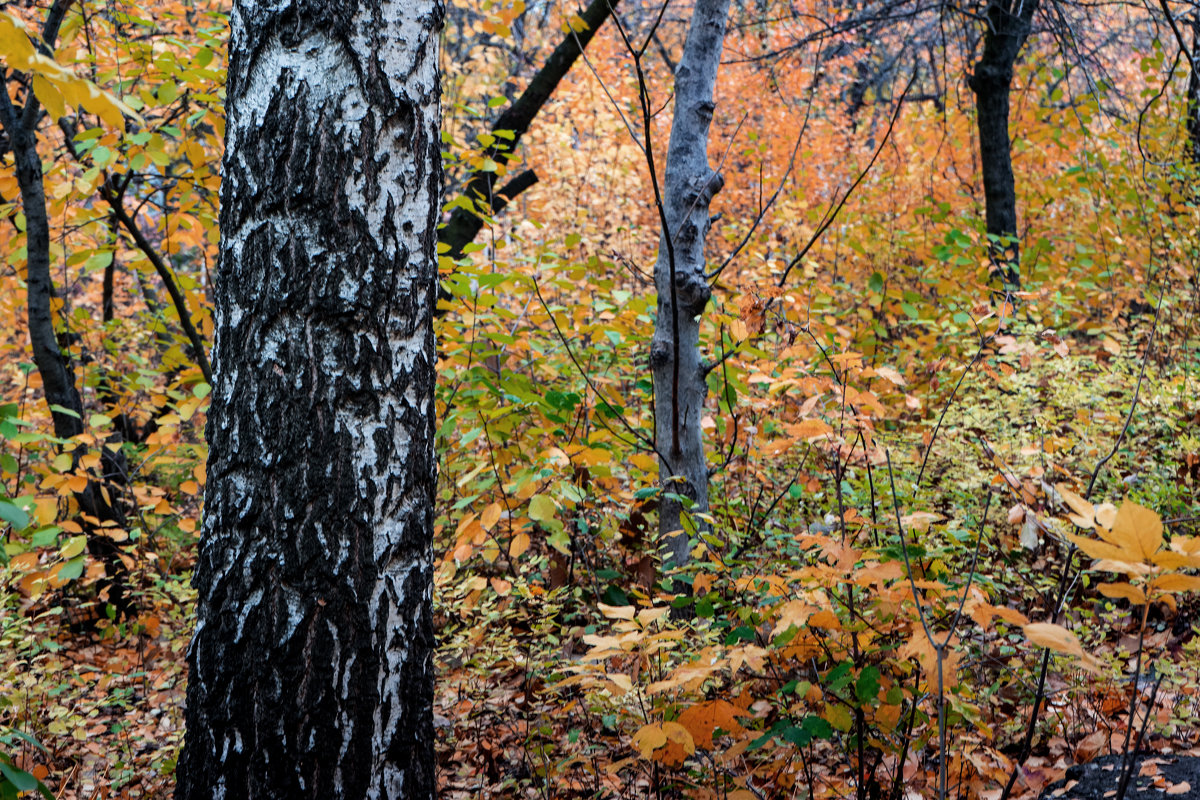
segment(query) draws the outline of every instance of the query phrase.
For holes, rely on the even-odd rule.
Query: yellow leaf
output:
[[[13,17],[7,12],[0,12],[0,55],[7,64],[14,67],[26,67],[35,55],[35,51],[22,23]]]
[[[930,512],[915,512],[901,517],[901,523],[906,530],[921,532],[927,532],[931,524],[942,519],[941,515]]]
[[[827,435],[832,433],[832,428],[822,420],[810,418],[802,421],[796,424],[785,426],[788,433],[795,439],[811,439]]]
[[[667,736],[660,723],[651,723],[643,726],[633,736],[633,744],[642,756],[648,759],[652,757],[653,752],[667,743]]]
[[[676,722],[663,722],[662,727],[667,739],[666,744],[655,752],[654,759],[669,767],[680,766],[687,756],[695,752],[695,743],[690,733],[683,726]]]
[[[669,606],[658,606],[656,607],[644,608],[637,613],[636,618],[639,624],[644,627],[666,616],[670,611]]]
[[[809,627],[836,630],[840,630],[841,626],[840,621],[834,612],[828,609],[823,609],[813,614],[808,620]]]
[[[1128,576],[1140,576],[1149,574],[1154,568],[1149,565],[1141,562],[1135,563],[1123,561],[1117,561],[1109,559],[1104,559],[1093,563],[1092,569],[1098,571],[1107,571],[1123,573]]]
[[[41,75],[35,73],[32,78],[32,84],[35,95],[50,114],[52,119],[56,120],[66,115],[66,106],[62,95],[54,85]]]
[[[34,516],[38,525],[43,526],[49,525],[53,523],[57,516],[57,499],[42,497],[35,500],[35,507]]]
[[[608,675],[609,682],[619,689],[619,693],[623,694],[632,690],[632,680],[628,675],[621,673],[613,673]]]
[[[1113,598],[1122,598],[1130,601],[1137,605],[1143,605],[1147,602],[1145,592],[1140,588],[1132,585],[1126,582],[1120,583],[1103,583],[1098,585],[1097,588],[1103,595]]]
[[[653,456],[645,453],[638,453],[627,457],[630,464],[648,472],[653,471],[657,469],[657,463]]]
[[[121,528],[115,527],[105,527],[100,529],[99,533],[110,540],[117,542],[123,542],[129,540],[129,535],[127,531]],[[184,524],[185,520],[180,520],[180,528],[184,530]],[[192,522],[192,530],[195,526],[195,523],[187,519],[186,522]]]
[[[1095,507],[1095,520],[1096,524],[1103,528],[1112,528],[1117,514],[1117,510],[1115,506],[1107,502]]]
[[[10,568],[16,572],[24,572],[36,568],[39,563],[39,554],[35,550],[12,557],[10,561]]]
[[[1161,551],[1153,556],[1152,561],[1157,566],[1169,569],[1200,568],[1200,556],[1194,555],[1187,555],[1171,550],[1173,551]]]

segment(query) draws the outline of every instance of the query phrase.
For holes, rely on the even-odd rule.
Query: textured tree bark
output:
[[[34,362],[42,379],[44,395],[51,409],[55,435],[65,440],[83,432],[82,404],[68,356],[60,350],[54,325],[51,302],[54,292],[50,271],[50,237],[41,158],[37,148],[37,128],[41,113],[40,103],[32,91],[26,92],[24,106],[15,108],[7,92],[7,70],[4,70],[5,83],[0,101],[0,118],[12,149],[16,176],[26,219],[27,318]],[[56,0],[49,10],[43,31],[43,41],[50,44],[56,41],[61,24],[70,5],[69,0]]]
[[[688,560],[688,536],[681,531],[682,503],[669,494],[690,498],[693,512],[708,510],[708,471],[701,422],[707,390],[707,367],[701,357],[699,345],[699,319],[712,295],[705,272],[704,243],[710,226],[709,207],[711,199],[723,186],[723,177],[708,165],[708,135],[714,109],[713,95],[729,7],[729,0],[697,0],[682,56],[675,73],[675,104],[668,149],[663,200],[665,222],[654,272],[657,295],[657,312],[650,356],[655,390],[656,442],[662,486],[659,529],[667,566],[683,565]]]
[[[1186,129],[1188,137],[1188,156],[1194,165],[1200,165],[1200,51],[1200,16],[1192,15],[1191,22],[1192,44],[1186,110]]]
[[[179,800],[265,798],[432,798],[434,790],[432,631],[432,505],[435,487],[432,312],[437,290],[436,249],[440,183],[438,37],[444,12],[439,0],[236,0],[232,14],[221,226],[221,260],[215,278],[215,384],[206,435],[210,446],[203,535],[194,580],[198,593],[198,623],[190,650],[185,743],[178,770]]]
[[[1010,91],[1016,60],[1031,30],[1032,20],[1040,0],[989,0],[983,52],[968,82],[976,97],[980,151],[985,197],[985,214],[993,276],[999,278],[1008,290],[1020,290],[1018,233],[1015,188],[1009,131]]]

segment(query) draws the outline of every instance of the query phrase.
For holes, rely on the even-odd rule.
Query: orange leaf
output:
[[[696,745],[708,749],[713,747],[713,733],[718,728],[728,733],[736,735],[741,733],[743,729],[736,719],[737,716],[748,716],[748,712],[724,700],[715,700],[693,705],[683,711],[678,718],[678,722],[689,731]]]
[[[834,612],[828,609],[823,609],[813,614],[808,620],[809,627],[816,628],[821,628],[833,630],[840,630],[841,626],[840,621]]]
[[[511,558],[518,558],[529,549],[530,543],[530,538],[527,533],[521,532],[514,536],[510,544],[509,554]]]
[[[1111,530],[1113,543],[1141,554],[1141,560],[1149,561],[1162,544],[1163,534],[1161,519],[1158,514],[1135,503],[1127,502],[1120,506]]]
[[[1196,576],[1177,574],[1167,574],[1159,577],[1152,582],[1152,590],[1162,592],[1177,592],[1200,591],[1200,576]]]
[[[11,558],[10,565],[13,571],[19,572],[37,568],[39,561],[39,553],[35,551],[20,554]]]
[[[1110,559],[1108,560],[1127,562],[1139,560],[1139,553],[1124,549],[1116,545],[1071,533],[1066,533],[1067,538],[1082,550],[1088,556],[1097,560]]]
[[[499,503],[494,502],[484,509],[480,517],[480,523],[485,530],[490,530],[496,523],[500,519],[502,511],[501,507]]]
[[[1099,665],[1095,658],[1085,652],[1077,637],[1071,632],[1061,626],[1049,623],[1031,623],[1023,627],[1026,637],[1034,644],[1063,654],[1076,656],[1085,668],[1097,672]]]
[[[1095,510],[1092,504],[1062,485],[1055,486],[1055,488],[1064,501],[1075,513],[1070,516],[1071,521],[1078,527],[1087,529],[1093,526],[1095,518]]]
[[[1126,599],[1137,605],[1144,605],[1147,601],[1145,593],[1141,588],[1132,585],[1126,582],[1120,583],[1103,583],[1096,586],[1100,593],[1108,597]]]

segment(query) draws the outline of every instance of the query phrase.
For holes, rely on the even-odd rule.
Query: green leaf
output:
[[[30,543],[36,547],[50,547],[57,543],[58,534],[61,532],[61,528],[54,526],[47,526],[34,532],[30,539]]]
[[[878,696],[880,688],[880,683],[879,679],[880,675],[878,668],[871,666],[867,666],[860,674],[855,686],[855,694],[860,703],[866,703],[874,699]]]
[[[4,499],[0,499],[0,519],[10,524],[14,530],[18,530],[23,529],[29,525],[30,519],[27,513],[20,507],[8,500]]]
[[[810,733],[813,738],[822,739],[828,739],[832,738],[833,732],[832,726],[825,720],[818,716],[810,715],[805,718],[802,723],[803,729]]]
[[[58,572],[57,577],[62,580],[66,581],[78,579],[82,574],[85,558],[86,557],[81,555],[67,562]]]
[[[0,772],[9,783],[19,792],[26,792],[38,789],[39,783],[33,775],[8,764],[4,761],[0,759]]]
[[[570,539],[565,529],[561,529],[552,533],[546,540],[547,544],[563,554],[568,556],[571,554]]]

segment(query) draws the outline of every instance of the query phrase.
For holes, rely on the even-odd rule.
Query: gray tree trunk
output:
[[[707,151],[709,130],[714,109],[713,94],[728,14],[729,0],[697,0],[682,56],[675,75],[674,115],[669,142],[663,199],[665,222],[654,272],[657,295],[657,314],[650,355],[655,391],[656,439],[663,493],[660,503],[660,540],[664,541],[664,558],[668,566],[686,563],[688,535],[680,534],[682,503],[669,494],[688,497],[693,503],[692,511],[708,510],[708,468],[700,422],[707,393],[707,368],[699,349],[699,319],[711,295],[705,269],[704,243],[710,226],[709,203],[723,185],[723,177],[709,166]]]
[[[221,220],[221,259],[215,280],[215,385],[206,435],[210,446],[203,535],[194,581],[198,594],[198,622],[188,655],[187,732],[178,772],[177,799],[190,800],[269,798],[433,798],[434,788],[432,633],[432,504],[435,490],[432,311],[436,294],[436,248],[440,182],[438,37],[444,11],[439,0],[236,0],[233,7]]]

